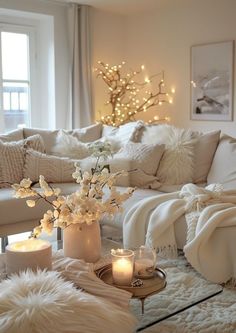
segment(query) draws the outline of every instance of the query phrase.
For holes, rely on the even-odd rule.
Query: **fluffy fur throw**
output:
[[[90,295],[80,290],[75,289],[71,282],[67,282],[61,278],[58,272],[50,272],[41,271],[35,273],[28,271],[12,277],[0,283],[0,332],[3,333],[91,333],[107,333],[134,332],[135,319],[127,310],[123,310],[119,307],[101,298]]]

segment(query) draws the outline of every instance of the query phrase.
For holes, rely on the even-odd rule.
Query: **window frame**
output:
[[[0,96],[1,94],[0,103],[1,115],[0,122],[2,119],[2,127],[4,126],[3,101],[3,82],[17,82],[28,83],[29,87],[29,98],[28,102],[29,122],[28,126],[31,127],[34,123],[38,122],[37,119],[37,97],[38,99],[37,93],[38,89],[37,88],[37,84],[36,79],[37,75],[36,71],[37,65],[36,38],[36,30],[34,26],[28,25],[24,25],[0,22]],[[28,80],[13,80],[3,79],[2,66],[2,48],[1,33],[6,32],[24,34],[28,35],[28,63],[29,75]],[[2,130],[6,130],[0,128]]]

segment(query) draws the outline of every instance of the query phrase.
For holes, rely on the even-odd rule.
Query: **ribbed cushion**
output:
[[[23,170],[25,159],[25,151],[31,148],[39,151],[44,153],[45,148],[41,137],[40,135],[36,135],[23,140],[16,142],[5,142],[0,141],[0,187],[9,187],[13,183],[18,183],[22,180],[23,176]]]
[[[43,154],[31,149],[26,152],[24,171],[23,174],[24,178],[30,178],[33,182],[38,181],[40,175],[44,176],[46,181],[54,183],[71,182],[76,182],[72,177],[72,173],[76,170],[74,165],[75,161],[67,158],[58,157],[50,155]]]

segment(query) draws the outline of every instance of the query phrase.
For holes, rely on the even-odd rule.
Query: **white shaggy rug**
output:
[[[179,260],[162,261],[161,266],[166,270],[168,278],[168,285],[166,289],[159,294],[151,297],[145,303],[145,314],[141,317],[140,310],[140,304],[136,300],[132,300],[132,307],[140,321],[139,328],[143,327],[147,324],[167,314],[179,309],[185,304],[189,304],[191,300],[207,296],[213,291],[217,291],[217,286],[206,281],[188,265],[184,259]],[[236,289],[231,289],[227,287],[218,295],[188,309],[181,313],[143,330],[140,332],[149,333],[236,333]]]

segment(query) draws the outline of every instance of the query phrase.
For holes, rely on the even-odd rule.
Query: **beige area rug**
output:
[[[140,303],[136,300],[132,300],[132,305],[133,311],[140,320],[139,329],[149,323],[179,309],[191,303],[191,301],[206,297],[215,291],[220,290],[219,286],[209,282],[204,279],[194,270],[188,265],[184,258],[176,260],[161,261],[160,266],[166,269],[168,280],[168,284],[167,288],[157,295],[151,297],[145,303],[145,313],[143,317],[140,313]],[[140,331],[146,333],[232,333],[236,332],[236,289],[226,287],[223,292],[172,317]]]

